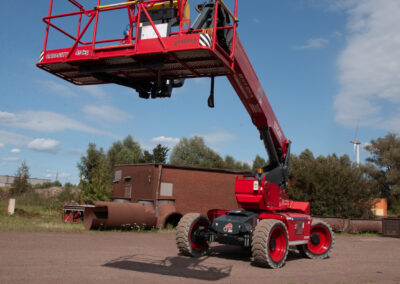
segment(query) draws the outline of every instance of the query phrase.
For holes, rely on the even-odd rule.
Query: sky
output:
[[[76,86],[39,69],[35,65],[43,48],[45,25],[41,19],[48,14],[48,1],[6,1],[0,12],[0,175],[13,175],[24,160],[29,165],[31,177],[54,179],[58,178],[61,182],[79,183],[77,164],[91,142],[107,150],[114,143],[130,134],[147,151],[160,143],[172,149],[182,137],[203,136],[206,144],[223,156],[230,155],[236,159],[251,164],[257,154],[267,157],[263,144],[247,113],[226,78],[216,78],[215,109],[207,108],[210,79],[194,79],[186,81],[184,87],[175,90],[171,99],[142,100],[133,89],[115,85]],[[400,0],[266,0],[239,0],[239,35],[249,57],[287,138],[292,141],[292,153],[297,154],[308,148],[316,155],[346,154],[354,158],[353,147],[349,142],[356,137],[365,145],[372,139],[385,136],[389,132],[400,134]],[[99,27],[104,37],[113,34],[120,38],[128,20],[119,16],[115,18],[105,18]],[[72,42],[65,39],[58,32],[51,30],[48,48],[72,46]],[[75,10],[66,0],[56,0],[56,12],[67,12]],[[84,5],[94,6],[95,0],[81,0]],[[365,150],[361,150],[362,161],[369,155]],[[103,4],[121,2],[117,0],[103,0]],[[59,22],[71,28],[70,22]],[[232,7],[233,0],[225,0]],[[202,1],[190,1],[194,5]],[[196,15],[192,7],[192,19]]]

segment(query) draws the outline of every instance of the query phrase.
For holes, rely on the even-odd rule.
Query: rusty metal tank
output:
[[[138,227],[145,228],[151,228],[157,226],[157,220],[154,206],[149,204],[112,202],[94,202],[95,207],[86,208],[84,214],[84,225],[88,230],[93,229],[103,228],[107,229],[122,228],[130,229]]]
[[[350,219],[334,218],[317,218],[321,219],[326,222],[331,226],[333,230],[339,232],[356,233],[367,232],[378,233],[382,233],[382,220],[377,219],[375,220]]]

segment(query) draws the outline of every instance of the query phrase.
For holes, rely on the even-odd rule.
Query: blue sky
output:
[[[182,137],[203,136],[207,144],[222,155],[233,155],[235,159],[251,163],[257,154],[267,157],[257,131],[233,89],[225,78],[216,78],[216,109],[208,109],[209,79],[195,79],[186,82],[184,87],[175,91],[171,99],[141,100],[132,89],[113,85],[82,87],[74,86],[35,67],[43,45],[45,26],[41,19],[48,14],[48,1],[19,1],[7,1],[0,11],[0,99],[0,174],[13,175],[23,160],[28,163],[32,177],[55,179],[57,172],[60,181],[78,183],[77,163],[91,141],[106,149],[114,142],[130,134],[146,149],[151,149],[158,143],[173,147]],[[364,144],[389,132],[400,133],[400,1],[354,0],[271,0],[265,1],[239,0],[239,34],[285,134],[292,142],[292,152],[297,154],[309,147],[316,155],[347,154],[353,158],[353,148],[349,141],[353,139],[358,124],[358,138]],[[115,32],[120,36],[126,24],[110,21],[109,25],[102,28],[105,34]],[[50,42],[59,47],[67,43],[53,31]],[[55,0],[60,10],[70,7],[65,0]],[[94,0],[84,0],[83,3],[93,7]],[[365,158],[368,153],[362,152],[360,157]],[[108,0],[104,3],[120,2]]]

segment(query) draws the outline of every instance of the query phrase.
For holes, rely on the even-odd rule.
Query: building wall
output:
[[[374,205],[372,209],[372,213],[373,212],[375,216],[380,217],[386,217],[387,215],[387,199],[385,198],[379,198],[374,200]]]
[[[199,212],[205,214],[211,209],[238,209],[238,207],[234,191],[235,173],[229,173],[184,169],[164,168],[162,175],[162,182],[160,190],[160,195],[159,199],[168,199],[175,200],[175,206],[178,212],[185,214],[191,212]],[[162,187],[166,184],[172,184],[172,196],[162,196]]]
[[[179,167],[168,165],[161,165],[161,177],[160,174],[160,165],[156,164],[144,165],[120,165],[115,167],[113,199],[124,199],[133,202],[147,202],[163,204],[168,203],[173,203],[179,213],[184,214],[191,212],[199,212],[205,214],[211,209],[238,209],[234,191],[235,176],[242,172],[223,170],[218,170],[188,167]]]
[[[4,176],[0,176],[0,187],[11,187],[14,181],[15,177],[6,175]],[[40,184],[48,182],[51,182],[51,180],[47,179],[29,178],[28,181],[29,184],[34,185]]]
[[[159,172],[157,166],[153,165],[124,165],[120,166],[116,166],[114,172],[114,182],[113,199],[124,199],[128,200],[132,202],[145,201],[154,201],[155,197],[155,190],[157,186],[158,177],[155,174]]]

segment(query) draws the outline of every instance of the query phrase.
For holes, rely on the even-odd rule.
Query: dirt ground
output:
[[[0,283],[162,283],[208,283],[212,282],[225,283],[400,283],[400,238],[356,236],[337,236],[334,250],[329,259],[323,260],[311,260],[302,258],[295,252],[290,253],[286,264],[283,268],[274,270],[259,268],[252,265],[250,252],[237,247],[218,245],[213,245],[208,256],[197,259],[180,256],[176,248],[174,233],[91,232],[79,233],[46,233],[0,232]]]

